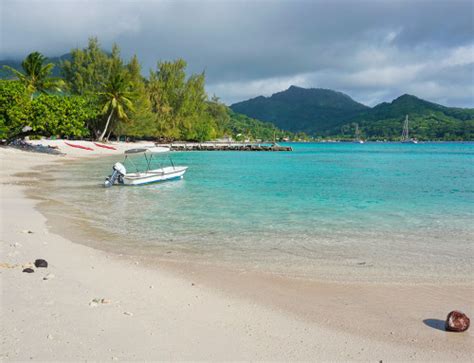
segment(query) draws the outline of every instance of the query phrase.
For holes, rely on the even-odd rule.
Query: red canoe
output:
[[[95,145],[102,148],[113,150],[118,150],[115,147],[101,144],[95,143],[93,144]]]
[[[89,147],[78,145],[71,144],[67,142],[65,142],[65,144],[71,147],[76,148],[92,151],[93,151],[93,149]]]

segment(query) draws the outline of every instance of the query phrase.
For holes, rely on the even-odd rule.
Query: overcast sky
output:
[[[449,106],[474,107],[474,1],[446,0],[398,0],[358,1],[354,0],[300,1],[255,0],[251,1],[197,1],[107,0],[99,1],[55,0],[0,0],[1,22],[0,37],[0,58],[23,57],[30,52],[37,50],[48,56],[62,55],[74,47],[85,47],[89,36],[98,36],[104,49],[110,49],[112,42],[118,42],[126,59],[136,53],[141,61],[145,75],[158,59],[166,60],[181,57],[187,61],[191,72],[206,71],[208,93],[217,95],[228,104],[260,95],[270,95],[292,85],[335,89],[347,93],[356,100],[372,106],[383,101],[389,101],[405,92]]]

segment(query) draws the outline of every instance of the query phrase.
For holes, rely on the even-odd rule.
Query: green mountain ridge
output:
[[[294,132],[303,132],[311,134],[321,133],[328,129],[340,125],[343,121],[351,118],[368,108],[368,107],[353,100],[347,95],[340,92],[324,89],[306,89],[294,86],[291,86],[288,90],[276,93],[269,97],[260,96],[252,99],[234,104],[230,106],[233,111],[264,121],[272,122],[280,128]]]
[[[269,97],[261,96],[231,105],[232,110],[261,120],[271,122],[280,128],[296,132],[302,131],[313,136],[347,138],[353,138],[357,124],[364,138],[396,140],[400,138],[404,117],[409,114],[411,136],[424,140],[474,140],[474,109],[447,107],[421,99],[412,95],[405,94],[390,102],[384,102],[372,108],[357,102],[344,93],[325,89],[308,89],[292,86],[286,90],[276,93]]]

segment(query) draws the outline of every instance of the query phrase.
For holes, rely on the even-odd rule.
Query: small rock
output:
[[[191,283],[191,286],[195,286],[195,283]]]
[[[23,246],[19,243],[17,242],[14,243],[9,245],[12,247],[18,248]]]
[[[469,328],[470,324],[470,320],[467,315],[460,311],[458,311],[454,310],[449,313],[446,319],[445,328],[447,331],[458,332],[463,332],[465,331]]]
[[[42,259],[36,259],[34,263],[34,265],[38,268],[47,268],[48,266],[48,264],[46,260]]]
[[[48,334],[47,336],[47,340],[48,339],[52,340],[53,338],[54,337],[50,334]]]
[[[50,280],[54,278],[55,276],[55,275],[50,273],[43,277],[43,280]]]
[[[102,298],[94,298],[89,304],[89,306],[94,307],[98,306],[100,304],[110,304],[112,301],[108,299]]]
[[[23,230],[22,233],[28,234],[32,234],[34,232],[30,230]]]
[[[26,268],[21,272],[28,273],[34,273],[34,270],[31,268]]]
[[[150,285],[149,288],[152,289],[155,287],[152,285]]]
[[[133,313],[129,312],[125,312],[122,314],[129,316],[133,316]]]

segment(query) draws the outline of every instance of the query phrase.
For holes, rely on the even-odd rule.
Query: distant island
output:
[[[343,93],[325,89],[308,89],[292,86],[286,90],[276,93],[269,97],[260,96],[246,101],[235,103],[229,107],[234,111],[258,119],[271,122],[280,128],[294,132],[303,132],[314,137],[331,138],[344,140],[353,138],[358,127],[361,137],[370,140],[388,140],[395,141],[400,139],[404,119],[407,114],[410,119],[410,135],[420,140],[474,140],[474,109],[445,107],[407,94],[401,96],[389,103],[384,102],[372,108],[355,101],[349,96]]]

